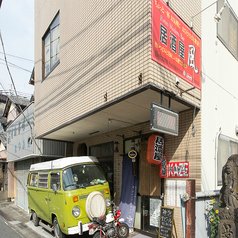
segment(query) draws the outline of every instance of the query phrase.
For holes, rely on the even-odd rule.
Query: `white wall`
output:
[[[238,141],[238,138],[235,134],[235,128],[238,123],[238,62],[217,37],[216,24],[214,20],[214,16],[218,5],[214,4],[202,13],[202,107],[202,171],[202,191],[220,189],[216,185],[216,161],[215,144],[216,136],[219,131],[221,127],[221,134]],[[238,15],[238,0],[228,0],[229,4]],[[214,0],[202,0],[202,9],[203,9],[215,2]]]

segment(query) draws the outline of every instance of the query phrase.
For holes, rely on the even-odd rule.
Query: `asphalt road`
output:
[[[1,215],[0,217],[0,237],[15,238],[24,238],[19,232],[9,225],[9,224]]]

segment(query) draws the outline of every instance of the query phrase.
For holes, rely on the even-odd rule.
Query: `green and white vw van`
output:
[[[56,237],[63,238],[67,234],[78,234],[82,236],[83,232],[87,231],[93,217],[99,217],[110,211],[110,194],[109,185],[101,168],[98,161],[95,157],[87,156],[83,156],[81,157],[70,157],[34,164],[31,165],[27,181],[29,210],[32,215],[33,222],[36,226],[40,225],[51,231],[54,231]]]

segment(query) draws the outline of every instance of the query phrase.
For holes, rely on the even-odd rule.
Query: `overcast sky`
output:
[[[3,0],[0,11],[0,29],[9,66],[10,70],[17,92],[23,93],[28,96],[34,93],[34,86],[28,84],[34,65],[34,0]],[[3,49],[1,42],[0,43],[0,90],[8,91],[13,89],[11,79],[7,70],[6,65],[4,60]],[[14,64],[15,66],[10,65]]]

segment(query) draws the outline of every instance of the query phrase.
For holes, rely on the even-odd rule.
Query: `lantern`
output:
[[[147,162],[150,164],[160,165],[162,161],[163,157],[164,143],[164,138],[158,135],[153,135],[148,138],[147,154]]]

